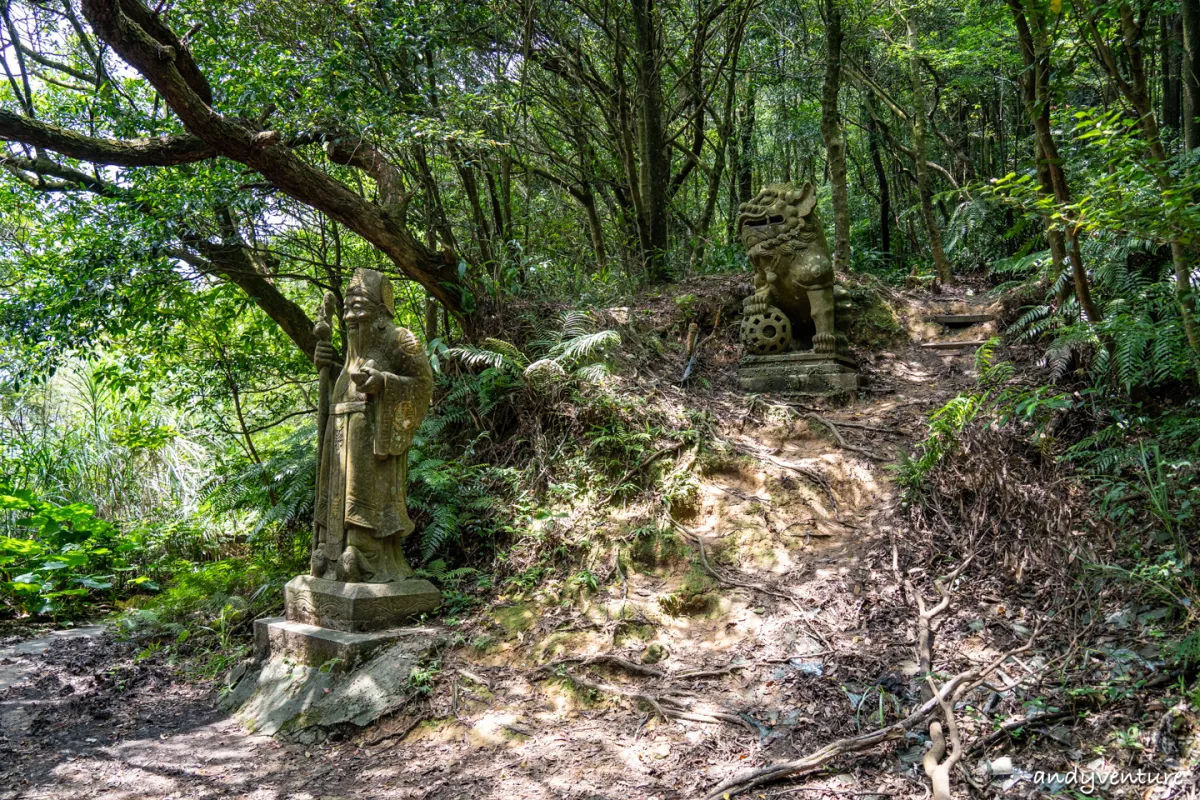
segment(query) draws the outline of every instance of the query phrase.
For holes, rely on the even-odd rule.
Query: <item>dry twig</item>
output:
[[[844,738],[831,743],[801,758],[766,766],[737,775],[716,786],[707,796],[705,800],[717,800],[727,795],[731,797],[770,782],[813,772],[836,758],[846,754],[865,751],[885,742],[900,738],[921,723],[944,702],[955,703],[968,692],[978,687],[982,681],[1006,660],[1030,649],[1039,631],[1034,631],[1034,635],[1021,647],[999,656],[988,664],[958,674],[945,683],[934,697],[926,701],[907,717],[890,726],[857,736]]]

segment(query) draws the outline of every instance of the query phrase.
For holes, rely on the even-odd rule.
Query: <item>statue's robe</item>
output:
[[[407,513],[406,496],[408,449],[428,407],[432,393],[432,371],[419,340],[409,330],[391,325],[375,332],[374,341],[365,354],[350,356],[332,388],[329,413],[321,461],[315,517],[326,558],[332,567],[348,546],[354,546],[366,562],[366,580],[373,582],[400,580],[412,573],[404,561],[400,545],[415,528]],[[363,394],[351,378],[351,373],[368,367],[383,374],[383,390],[372,395]]]

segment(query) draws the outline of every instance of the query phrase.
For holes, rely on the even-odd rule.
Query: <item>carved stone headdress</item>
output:
[[[394,296],[391,281],[383,274],[375,270],[360,268],[355,270],[347,292],[347,298],[354,295],[362,295],[372,302],[385,308],[389,316],[394,316]]]

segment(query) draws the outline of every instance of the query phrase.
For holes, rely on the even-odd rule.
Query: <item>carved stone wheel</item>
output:
[[[785,352],[790,346],[792,339],[791,321],[778,308],[771,306],[761,313],[749,315],[743,319],[740,331],[741,341],[747,352],[754,355],[769,355]]]

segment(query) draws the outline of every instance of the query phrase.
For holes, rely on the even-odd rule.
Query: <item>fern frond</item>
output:
[[[551,350],[550,357],[560,362],[573,363],[600,355],[606,349],[618,345],[621,340],[619,334],[611,330],[606,330],[593,333],[579,335],[564,341]]]

